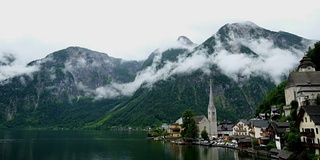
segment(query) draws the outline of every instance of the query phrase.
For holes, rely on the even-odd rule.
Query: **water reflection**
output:
[[[199,159],[226,160],[249,160],[254,159],[258,160],[263,158],[253,156],[249,154],[241,154],[236,150],[225,148],[190,145],[176,145],[169,142],[157,141],[146,141],[146,132],[106,131],[0,131],[0,159],[13,160],[17,159],[30,160],[53,160],[57,159],[62,160],[88,160],[92,159],[96,160],[109,159],[146,160],[166,159],[179,160],[195,160]]]
[[[258,160],[268,160],[271,158],[263,157],[258,157],[258,156],[247,153],[240,152],[237,150],[228,148],[216,147],[211,147],[195,145],[178,145],[167,142],[163,142],[164,147],[166,151],[166,152],[171,154],[173,159],[188,160],[195,160],[199,159],[204,160],[202,159],[219,160],[253,160],[251,159]]]

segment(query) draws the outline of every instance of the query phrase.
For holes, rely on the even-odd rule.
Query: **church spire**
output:
[[[213,108],[211,109],[215,108],[214,104],[213,95],[212,83],[212,79],[210,79],[210,90],[209,99],[209,103],[208,108]]]
[[[217,127],[217,115],[215,105],[214,106],[213,92],[212,79],[210,79],[210,92],[209,97],[208,112],[209,128],[210,131],[209,132],[210,137],[216,137],[218,136]]]

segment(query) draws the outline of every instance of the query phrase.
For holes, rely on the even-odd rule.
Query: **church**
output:
[[[208,113],[207,117],[203,115],[199,116],[195,116],[194,119],[198,127],[199,131],[199,137],[201,137],[201,133],[204,129],[207,132],[210,139],[216,138],[218,137],[217,122],[217,115],[216,108],[214,104],[212,80],[210,80],[210,87],[209,100],[208,107],[207,111]],[[171,126],[175,126],[171,128],[177,128],[177,125],[181,126],[183,122],[182,123],[182,118],[180,118]],[[180,128],[179,131],[180,133]]]
[[[298,103],[298,112],[301,107],[301,106],[314,104],[318,96],[319,98],[320,96],[320,71],[316,71],[315,68],[316,67],[309,57],[305,56],[300,60],[300,64],[298,67],[298,71],[296,72],[291,72],[288,78],[288,80],[287,84],[285,88],[285,96],[286,106],[282,107],[285,112],[285,116],[289,116],[290,115],[291,107],[290,103],[295,99]]]

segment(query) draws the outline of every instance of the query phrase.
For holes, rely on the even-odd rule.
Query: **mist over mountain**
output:
[[[50,54],[45,58],[31,62],[23,68],[30,68],[25,73],[21,72],[9,75],[2,71],[3,67],[10,66],[14,58],[0,57],[1,82],[0,89],[0,103],[1,123],[3,127],[32,126],[36,127],[43,126],[85,127],[96,128],[122,125],[127,126],[144,126],[158,124],[164,122],[173,123],[185,109],[190,108],[194,110],[196,114],[206,114],[208,95],[208,81],[213,78],[215,95],[215,103],[217,107],[219,120],[243,118],[250,116],[263,98],[275,85],[280,83],[298,64],[308,47],[315,42],[290,33],[269,31],[260,27],[251,22],[244,22],[224,25],[214,34],[201,44],[194,44],[191,40],[184,36],[179,37],[175,43],[155,50],[144,62],[138,61],[125,61],[121,59],[110,57],[106,54],[79,47],[70,47]],[[52,121],[47,122],[53,115],[57,116]],[[84,121],[83,117],[87,117]]]

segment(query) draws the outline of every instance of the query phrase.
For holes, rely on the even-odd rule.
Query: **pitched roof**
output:
[[[249,120],[249,121],[253,126],[263,128],[267,128],[269,126],[269,122],[266,120]]]
[[[302,106],[298,114],[298,118],[297,121],[298,125],[300,123],[302,118],[303,118],[303,114],[306,113],[310,116],[311,120],[316,124],[314,125],[320,125],[320,105],[310,105],[308,106]]]
[[[288,82],[285,88],[287,88],[299,86],[320,86],[320,71],[314,71],[312,72],[294,72],[290,73],[290,74],[288,78]]]
[[[249,123],[249,121],[245,119],[238,119],[240,120],[236,120],[238,121],[231,126],[233,127],[235,126],[240,122],[244,123],[244,125],[248,125]]]
[[[205,118],[207,118],[203,115],[201,116],[195,116],[193,117],[196,123],[198,123],[204,119]]]
[[[230,121],[228,120],[224,120],[219,123],[221,124],[234,124]]]
[[[304,109],[310,117],[312,120],[316,125],[320,125],[320,107],[319,105],[317,106],[305,106],[303,107]]]
[[[233,131],[233,127],[232,129],[233,125],[231,124],[219,124],[217,127],[217,131]],[[223,130],[223,128],[225,129],[227,130]]]
[[[288,122],[276,122],[272,121],[271,123],[270,121],[270,125],[274,128],[274,130],[277,134],[281,134],[285,132],[286,130],[290,128],[290,123]]]

